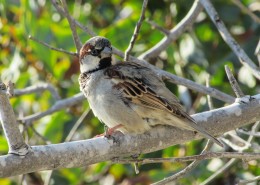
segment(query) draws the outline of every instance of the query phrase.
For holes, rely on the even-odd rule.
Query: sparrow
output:
[[[80,90],[84,93],[95,116],[109,128],[110,133],[116,130],[124,133],[137,134],[141,134],[147,131],[157,125],[168,125],[184,129],[198,132],[207,138],[213,140],[217,145],[223,146],[217,139],[208,133],[205,129],[198,125],[192,117],[185,111],[177,98],[166,86],[163,81],[159,78],[155,72],[141,64],[133,62],[120,62],[112,65],[112,49],[110,41],[103,37],[97,36],[88,40],[82,47],[79,54],[80,70],[79,82],[80,86]]]

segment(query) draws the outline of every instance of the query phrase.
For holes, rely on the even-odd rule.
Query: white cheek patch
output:
[[[100,59],[97,57],[91,56],[93,55],[89,55],[85,56],[82,60],[80,67],[81,74],[82,73],[87,72],[98,68]]]

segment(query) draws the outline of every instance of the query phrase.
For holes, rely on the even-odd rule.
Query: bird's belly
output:
[[[146,118],[143,118],[139,116],[136,112],[127,105],[120,99],[118,98],[112,97],[106,93],[102,94],[101,94],[91,97],[91,94],[88,98],[90,106],[91,107],[93,112],[96,117],[110,128],[112,128],[116,126],[121,124],[123,126],[119,128],[116,130],[118,130],[124,133],[142,133],[150,129],[152,125],[149,122]]]

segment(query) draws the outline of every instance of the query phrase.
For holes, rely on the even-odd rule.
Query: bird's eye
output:
[[[91,51],[91,55],[96,56],[98,56],[102,50],[103,49],[94,49],[92,50]]]

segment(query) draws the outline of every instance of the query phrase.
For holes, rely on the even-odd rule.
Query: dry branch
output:
[[[66,0],[61,0],[62,2],[64,15],[67,19],[69,23],[71,31],[72,31],[73,40],[75,45],[77,49],[77,53],[79,53],[80,49],[81,49],[82,45],[76,30],[76,24],[74,19],[72,19],[71,15],[69,13],[67,5]]]
[[[195,0],[190,10],[187,14],[182,20],[181,22],[177,24],[174,28],[170,30],[170,34],[166,36],[159,42],[154,46],[147,51],[140,55],[139,58],[144,60],[149,61],[149,59],[157,57],[160,53],[166,49],[169,45],[179,37],[187,30],[192,26],[200,12],[201,12],[203,8],[199,2],[199,0]]]
[[[245,52],[235,40],[231,35],[215,9],[212,4],[209,0],[200,0],[200,2],[203,6],[207,12],[213,22],[219,31],[219,32],[223,39],[236,55],[242,64],[249,69],[256,78],[260,80],[260,68],[256,66],[256,65],[248,56]]]
[[[9,99],[9,98],[6,92],[2,90],[0,90],[0,120],[2,124],[3,129],[8,143],[9,149],[9,154],[14,154],[19,156],[20,155],[24,155],[28,153],[29,152],[29,148],[27,144],[25,143],[21,133],[20,133],[14,112],[10,104]]]
[[[218,176],[221,174],[222,174],[232,166],[239,160],[234,158],[232,159],[231,159],[223,166],[214,173],[204,181],[200,184],[202,185],[206,185],[208,184]],[[252,132],[256,132],[256,131],[259,127],[260,126],[260,122],[258,121],[253,125],[252,130]],[[248,143],[251,143],[254,137],[255,136],[250,135],[248,139],[247,140]],[[243,150],[242,150],[238,152],[243,152]]]
[[[129,55],[132,49],[137,38],[142,24],[144,19],[145,19],[145,12],[148,2],[148,0],[143,0],[143,2],[141,14],[139,19],[135,27],[134,32],[131,39],[128,47],[125,52],[124,61],[128,61]]]
[[[40,44],[41,44],[46,47],[52,50],[65,53],[73,56],[78,56],[78,54],[76,53],[67,51],[61,48],[56,48],[42,41],[41,41],[30,35],[28,37],[29,39],[34,41]]]
[[[59,100],[61,99],[60,96],[54,86],[50,84],[46,83],[42,83],[37,85],[27,87],[22,89],[15,89],[14,92],[13,96],[19,96],[27,94],[37,93],[42,92],[48,90],[46,91],[50,91],[51,94],[55,100]]]
[[[19,119],[19,121],[21,121],[27,124],[28,127],[34,121],[43,117],[47,115],[49,115],[55,112],[60,110],[74,105],[77,104],[81,103],[84,99],[84,95],[81,93],[79,93],[69,98],[60,100],[55,102],[55,104],[49,109],[43,112],[36,113],[32,115],[25,117]]]
[[[135,135],[116,135],[113,141],[102,137],[80,141],[43,146],[36,146],[32,147],[32,151],[23,158],[10,154],[0,157],[0,176],[5,177],[42,170],[50,170],[64,168],[80,167],[104,161],[110,160],[116,157],[121,157],[144,153],[148,153],[168,147],[177,144],[183,143],[192,140],[201,138],[202,136],[191,131],[182,130],[171,127],[159,126],[144,134],[133,136]],[[230,130],[255,122],[260,119],[260,94],[253,97],[254,98],[251,102],[244,104],[235,103],[226,107],[194,115],[192,117],[212,135],[221,135]]]
[[[182,85],[188,88],[201,93],[203,94],[207,94],[215,98],[227,103],[233,103],[235,100],[235,98],[216,89],[209,87],[204,86],[192,81],[185,78],[180,77],[168,72],[158,68],[157,67],[146,62],[142,60],[140,60],[130,56],[128,60],[133,61],[139,63],[148,67],[155,71],[157,75],[161,77],[162,79],[175,84]],[[124,57],[124,53],[117,49],[118,48],[113,47],[113,53],[123,58]]]

